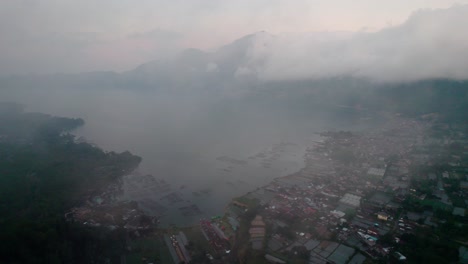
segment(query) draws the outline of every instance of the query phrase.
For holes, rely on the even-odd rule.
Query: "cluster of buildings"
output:
[[[90,196],[86,200],[81,206],[71,208],[64,216],[66,220],[80,223],[86,226],[95,227],[105,227],[110,230],[114,230],[120,228],[128,230],[138,237],[143,232],[149,231],[155,228],[158,223],[158,219],[143,212],[136,203],[128,201],[118,201],[116,198],[121,191],[120,187],[118,183],[111,184],[98,195]]]
[[[403,262],[415,258],[408,237],[416,237],[421,230],[434,233],[442,227],[451,241],[464,240],[457,233],[457,228],[466,228],[468,222],[466,211],[468,203],[468,137],[463,133],[453,131],[453,127],[435,127],[445,133],[434,133],[434,124],[395,117],[377,130],[359,134],[346,132],[329,132],[322,134],[321,141],[315,141],[304,157],[306,166],[294,174],[279,178],[233,201],[227,206],[225,215],[209,220],[201,220],[199,228],[209,245],[209,258],[212,263],[225,263],[247,251],[262,255],[267,263],[290,263],[299,258],[306,263],[362,264],[382,261]],[[189,263],[192,251],[187,249],[187,239],[184,234],[165,235],[165,241],[175,263]],[[165,194],[164,199],[171,201],[179,199],[166,189],[167,184],[157,181],[147,185],[159,188]],[[468,249],[461,244],[458,249],[460,263],[468,263]],[[447,223],[454,223],[454,231],[447,230]],[[128,219],[135,217],[128,213]],[[248,241],[239,245],[238,241]]]
[[[450,213],[463,223],[467,204],[468,170],[464,167],[464,171],[456,173],[452,170],[448,171],[427,173],[428,180],[423,171],[415,172],[414,168],[432,168],[440,159],[440,153],[449,146],[454,145],[453,138],[439,141],[437,152],[430,151],[428,145],[434,148],[436,139],[431,134],[431,123],[395,117],[379,130],[363,134],[352,134],[348,132],[330,132],[323,134],[323,140],[315,143],[305,156],[306,167],[295,174],[280,178],[265,186],[247,194],[244,199],[256,200],[261,210],[251,225],[261,216],[269,232],[260,236],[267,238],[265,245],[259,244],[256,238],[260,231],[259,227],[251,227],[249,234],[252,250],[262,250],[267,254],[266,258],[273,263],[280,263],[292,258],[298,247],[307,250],[309,263],[363,263],[367,260],[392,259],[396,261],[405,261],[407,253],[400,250],[399,245],[406,234],[414,234],[418,228],[435,227],[446,219],[435,217],[437,204],[445,204]],[[449,159],[443,161],[450,166],[455,167],[461,165],[461,160],[468,155],[466,147],[458,148],[457,155],[448,155]],[[233,203],[226,211],[231,218],[241,218],[246,209]],[[432,181],[424,191],[418,185],[421,175],[423,181]],[[457,196],[458,204],[451,204],[454,196]],[[410,206],[408,201],[417,201]]]
[[[202,231],[204,236],[214,251],[221,254],[224,253],[229,253],[230,251],[230,244],[228,239],[223,232],[216,223],[212,223],[212,221],[204,219],[203,218],[200,222],[201,231]]]

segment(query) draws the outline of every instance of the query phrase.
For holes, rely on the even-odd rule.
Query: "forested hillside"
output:
[[[0,108],[0,240],[4,242],[0,247],[0,262],[5,263],[100,263],[118,256],[118,252],[122,249],[122,234],[117,231],[112,232],[98,229],[90,230],[80,225],[65,221],[64,214],[66,210],[83,202],[89,197],[134,168],[140,163],[141,158],[126,152],[122,153],[106,152],[87,143],[77,143],[73,135],[67,132],[85,123],[80,119],[59,118],[37,113],[26,113],[16,104],[2,104]]]

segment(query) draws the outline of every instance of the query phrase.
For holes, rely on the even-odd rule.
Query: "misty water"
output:
[[[136,200],[148,213],[161,216],[162,225],[174,224],[187,225],[195,223],[201,218],[222,214],[225,206],[233,199],[268,183],[275,178],[296,172],[304,166],[303,155],[314,140],[319,140],[318,131],[362,128],[364,124],[334,119],[319,112],[300,117],[288,111],[287,107],[272,107],[239,97],[201,96],[191,92],[181,95],[125,90],[70,90],[55,89],[19,91],[2,96],[3,100],[17,101],[26,105],[28,111],[36,111],[60,116],[82,117],[86,124],[73,133],[108,151],[129,151],[142,157],[143,161],[137,171],[124,179],[124,199]],[[140,179],[149,174],[156,179],[156,183]]]

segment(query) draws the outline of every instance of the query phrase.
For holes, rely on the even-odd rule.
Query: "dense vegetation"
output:
[[[81,203],[127,172],[134,169],[142,159],[127,152],[122,153],[106,152],[87,143],[77,143],[74,137],[67,132],[83,124],[83,120],[54,117],[37,113],[26,113],[16,104],[1,104],[0,109],[0,242],[0,263],[101,263],[118,257],[118,253],[123,247],[122,240],[123,234],[119,232],[95,229],[91,230],[79,225],[65,221],[64,214],[68,209]]]
[[[265,84],[264,89],[258,91],[250,100],[256,104],[273,104],[275,108],[286,108],[298,115],[306,118],[317,113],[322,114],[328,114],[330,118],[352,121],[365,115],[372,116],[379,112],[396,112],[411,117],[419,117],[426,114],[435,113],[443,120],[449,122],[468,122],[468,117],[466,113],[468,109],[468,81],[460,81],[440,79],[418,81],[406,83],[378,83],[356,78],[343,77],[311,81],[288,81]]]

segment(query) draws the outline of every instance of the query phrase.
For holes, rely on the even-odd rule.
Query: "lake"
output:
[[[120,89],[93,90],[67,89],[32,89],[3,92],[2,99],[20,102],[26,105],[28,111],[36,111],[59,116],[82,117],[86,124],[73,133],[108,151],[129,151],[142,157],[143,161],[137,171],[124,178],[124,199],[136,200],[144,210],[153,215],[159,215],[163,226],[172,224],[189,225],[196,223],[201,218],[222,214],[224,208],[233,197],[240,196],[268,183],[275,178],[296,172],[304,166],[303,156],[307,147],[312,146],[312,141],[318,139],[316,132],[327,130],[363,128],[363,123],[332,118],[322,112],[316,112],[300,117],[289,111],[287,107],[278,107],[238,97],[201,96],[195,93],[182,95],[135,91]]]

